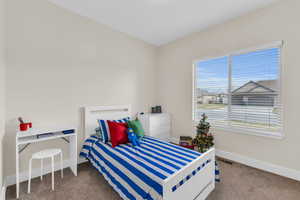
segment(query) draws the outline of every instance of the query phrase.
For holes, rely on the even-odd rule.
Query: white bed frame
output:
[[[163,200],[202,200],[206,199],[209,194],[215,187],[215,152],[214,147],[197,159],[191,163],[175,173],[166,179],[163,184]],[[87,138],[95,132],[95,128],[98,127],[97,119],[118,119],[126,117],[131,116],[131,105],[119,105],[117,106],[99,106],[85,107],[85,138]],[[200,166],[208,160],[210,160],[210,162],[204,166],[201,170],[180,186],[173,192],[172,190],[173,186],[178,185],[178,183]]]

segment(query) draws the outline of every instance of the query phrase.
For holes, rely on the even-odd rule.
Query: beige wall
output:
[[[6,58],[5,54],[6,48],[4,36],[5,36],[5,32],[4,7],[4,0],[0,0],[0,190],[1,192],[3,181],[3,156],[2,158],[3,152],[3,142],[5,115],[5,104],[4,106],[5,99],[4,94],[5,96],[5,76]]]
[[[300,163],[299,159],[300,151],[300,147],[299,143],[300,139],[299,123],[300,103],[299,104],[300,94],[297,88],[300,83],[299,77],[300,69],[299,51],[300,41],[300,28],[299,24],[300,14],[300,1],[294,0],[286,0],[242,17],[223,24],[215,26],[205,31],[194,34],[161,47],[158,52],[159,58],[158,74],[159,78],[158,84],[159,88],[158,102],[162,104],[164,109],[173,115],[173,136],[177,137],[180,135],[194,135],[195,133],[192,121],[192,64],[193,60],[216,56],[222,56],[229,52],[263,45],[275,41],[284,40],[282,61],[284,69],[283,77],[284,130],[285,138],[281,140],[267,138],[220,131],[215,131],[216,141],[216,148],[222,150],[235,153],[286,167],[293,169],[300,170]]]
[[[152,105],[158,103],[162,104],[165,111],[170,112],[173,116],[173,136],[190,135],[194,133],[192,118],[192,61],[206,57],[223,55],[229,52],[260,45],[279,40],[284,40],[283,57],[284,72],[283,77],[284,131],[286,137],[281,140],[272,139],[226,132],[216,132],[216,145],[218,149],[235,153],[295,169],[300,171],[300,163],[297,158],[300,153],[298,127],[298,114],[300,110],[300,94],[297,90],[299,69],[298,48],[300,44],[300,29],[298,25],[300,2],[293,0],[287,0],[256,12],[229,22],[189,36],[158,48],[152,46],[121,33],[114,31],[109,28],[55,6],[44,0],[30,0],[24,1],[8,0],[7,43],[8,50],[6,80],[6,133],[4,138],[5,158],[5,175],[11,175],[15,173],[15,131],[17,127],[16,117],[22,116],[27,120],[32,121],[35,127],[70,125],[79,128],[79,148],[82,142],[81,121],[80,106],[92,105],[132,104],[134,112],[147,110]],[[32,145],[22,153],[21,166],[24,171],[27,167],[28,159],[32,152],[45,148],[55,146],[66,149],[63,140],[54,142]],[[0,71],[0,92],[4,91],[3,71]],[[0,110],[3,117],[3,95],[0,95]],[[3,65],[0,59],[0,70],[4,70]],[[3,45],[0,41],[0,53]]]
[[[21,115],[26,120],[32,121],[34,127],[45,126],[56,126],[71,125],[81,129],[80,106],[100,105],[133,104],[133,113],[146,110],[155,103],[155,85],[156,47],[152,46],[102,25],[58,7],[44,0],[28,0],[24,1],[14,0],[8,0],[8,59],[7,80],[7,101],[5,147],[5,175],[11,175],[15,173],[15,132],[17,123],[16,118]],[[61,148],[67,146],[61,139],[51,143],[45,143],[32,145],[22,153],[21,169],[27,168],[29,156],[33,152],[44,148],[56,146]],[[79,130],[79,147],[81,147],[83,135]]]

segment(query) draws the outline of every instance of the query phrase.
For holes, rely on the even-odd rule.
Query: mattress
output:
[[[142,139],[140,147],[133,147],[130,143],[120,145],[114,148],[112,148],[110,144],[106,144],[98,140],[96,136],[92,136],[85,140],[80,156],[81,156],[89,160],[92,164],[105,178],[110,184],[120,195],[124,199],[153,199],[158,200],[163,198],[163,186],[164,180],[171,176],[178,171],[199,157],[201,153],[188,149],[147,136]],[[183,184],[182,180],[179,184]]]

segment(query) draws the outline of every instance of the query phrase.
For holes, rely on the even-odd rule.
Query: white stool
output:
[[[61,175],[61,178],[63,178],[63,155],[61,149],[47,149],[33,154],[31,160],[30,158],[29,167],[29,172],[28,189],[28,193],[30,193],[31,178],[32,164],[32,160],[35,159],[40,159],[41,161],[41,175],[40,177],[42,181],[43,175],[43,159],[47,158],[51,158],[52,166],[52,190],[54,190],[54,156],[61,154],[60,155]]]

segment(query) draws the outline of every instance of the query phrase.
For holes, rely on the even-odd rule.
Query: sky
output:
[[[238,55],[234,55],[231,57],[232,61],[232,90],[233,90],[241,86],[250,81],[269,80],[273,80],[278,78],[280,68],[279,67],[280,62],[279,57],[280,52],[279,48],[273,48],[271,49],[262,50]],[[228,63],[229,58],[227,55],[226,57],[222,57],[203,61],[199,61],[196,65],[197,87],[210,92],[217,93],[225,93],[228,91],[229,61]]]

